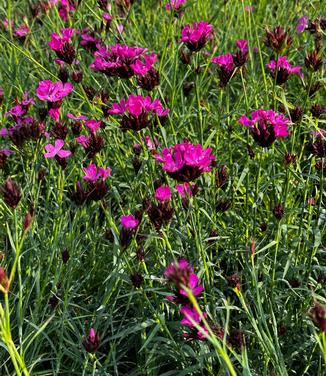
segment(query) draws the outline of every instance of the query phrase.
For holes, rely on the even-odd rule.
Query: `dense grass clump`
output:
[[[0,375],[232,375],[326,375],[326,192],[326,153],[324,47],[326,22],[321,1],[124,0],[8,0],[0,5]]]

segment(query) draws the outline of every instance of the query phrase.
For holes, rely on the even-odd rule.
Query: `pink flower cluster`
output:
[[[276,78],[276,83],[280,85],[286,82],[291,73],[298,74],[303,80],[303,74],[301,71],[301,66],[296,66],[292,67],[290,63],[288,61],[286,56],[279,56],[278,61],[272,60],[265,66],[270,70],[270,71],[273,78],[277,77]]]
[[[260,109],[255,111],[251,113],[251,120],[246,116],[240,116],[239,123],[250,128],[252,135],[254,139],[260,146],[264,147],[268,147],[272,145],[276,138],[280,138],[288,136],[288,125],[290,121],[282,114],[277,113],[271,110]]]
[[[204,149],[200,144],[194,145],[188,142],[185,142],[169,148],[164,148],[162,151],[162,155],[156,154],[156,160],[163,163],[163,168],[168,174],[170,176],[180,182],[188,182],[194,180],[199,177],[202,173],[211,171],[211,165],[215,157],[212,153],[212,149],[210,148]]]
[[[46,152],[44,155],[45,158],[53,158],[57,156],[58,157],[63,159],[68,157],[71,155],[71,151],[62,149],[64,145],[64,140],[60,139],[56,139],[54,145],[50,144],[45,145],[44,149],[45,147]]]
[[[181,42],[185,43],[189,49],[189,50],[194,51],[198,51],[204,47],[208,41],[208,40],[213,38],[213,34],[214,30],[212,25],[204,21],[194,22],[192,26],[188,24],[183,28],[181,35]]]
[[[201,319],[199,312],[193,307],[191,305],[188,294],[188,292],[183,288],[186,287],[191,290],[192,295],[195,297],[199,296],[204,290],[203,285],[199,284],[199,279],[197,275],[186,259],[180,259],[177,261],[173,262],[165,269],[164,276],[175,285],[176,289],[175,294],[167,297],[168,300],[182,305],[180,312],[185,316],[180,323],[187,326],[191,329],[191,333],[185,333],[184,336],[188,338],[194,338],[204,340],[206,337],[204,333],[207,333],[207,329]],[[201,326],[202,330],[199,330],[195,328],[194,322]],[[206,317],[205,312],[202,316]]]
[[[102,72],[109,76],[116,76],[122,78],[129,78],[136,74],[142,76],[152,69],[157,57],[153,54],[146,54],[147,50],[146,48],[132,47],[125,45],[116,44],[109,47],[100,47],[94,54],[94,60],[90,67],[91,69]]]
[[[51,6],[56,5],[57,5],[58,9],[59,16],[60,16],[62,20],[67,21],[69,20],[69,13],[75,12],[78,4],[78,1],[75,2],[74,0],[50,0],[49,2]]]
[[[157,116],[161,118],[165,118],[168,114],[170,110],[168,109],[164,109],[159,99],[152,100],[149,96],[144,97],[135,95],[129,95],[127,101],[123,99],[118,103],[113,103],[111,109],[107,112],[112,115],[122,115],[121,123],[121,128],[124,130],[134,130],[138,131],[152,124],[155,116]]]

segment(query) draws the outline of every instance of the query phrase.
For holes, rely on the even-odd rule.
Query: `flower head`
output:
[[[166,10],[170,10],[172,9],[176,10],[180,8],[181,8],[181,6],[187,1],[185,0],[168,0],[168,3],[167,1],[165,8],[166,6]]]
[[[120,222],[123,227],[124,228],[130,230],[137,228],[139,224],[139,220],[134,217],[135,216],[131,214],[129,215],[122,215],[120,218]]]
[[[276,138],[279,138],[288,136],[288,124],[290,121],[282,114],[277,113],[271,110],[266,110],[261,109],[254,111],[251,115],[251,120],[246,116],[240,116],[239,123],[250,128],[252,135],[254,139],[259,145],[264,147],[268,147],[272,145]]]
[[[291,73],[297,74],[302,78],[303,78],[303,74],[301,71],[301,66],[296,66],[292,67],[290,63],[288,61],[286,56],[279,56],[278,61],[272,60],[265,66],[270,70],[272,77],[276,77],[276,83],[280,85],[286,82],[286,81]]]
[[[2,194],[4,202],[9,206],[14,209],[16,208],[22,196],[21,191],[21,190],[16,182],[10,178],[8,178],[4,184],[0,186],[0,194]]]
[[[210,148],[204,149],[200,144],[194,145],[185,141],[184,143],[175,145],[173,147],[162,149],[162,155],[156,154],[155,159],[163,164],[163,169],[173,178],[181,182],[188,182],[194,180],[199,177],[202,173],[211,171],[211,164],[215,157],[212,153],[212,149]]]
[[[114,103],[108,113],[114,115],[122,115],[121,123],[121,127],[123,130],[132,129],[137,131],[141,129],[146,127],[151,124],[153,120],[152,118],[156,116],[163,118],[166,117],[169,112],[169,109],[164,109],[161,103],[158,99],[153,100],[153,102],[149,96],[144,97],[130,94],[126,102],[123,98],[119,103]]]
[[[166,186],[162,186],[158,188],[157,188],[155,192],[155,197],[158,201],[162,201],[162,202],[171,200],[172,195],[172,191],[170,187]]]
[[[147,49],[136,47],[132,47],[125,45],[116,44],[109,47],[99,47],[97,51],[94,54],[94,60],[90,67],[91,69],[102,72],[109,76],[116,76],[122,78],[129,78],[136,74],[135,70],[139,71],[142,64],[148,69],[155,61],[151,63],[154,59],[152,55],[144,61],[146,55]],[[138,63],[139,59],[141,63]]]
[[[271,48],[280,53],[281,51],[285,50],[291,46],[292,44],[292,38],[289,33],[289,32],[284,31],[282,27],[281,26],[277,26],[271,31],[267,28],[266,33],[265,45],[270,48]]]
[[[61,35],[54,33],[51,34],[51,39],[48,43],[49,47],[54,51],[55,51],[60,61],[70,64],[74,62],[76,56],[76,52],[74,47],[71,43],[71,39],[75,32],[75,30],[70,28],[61,28]]]
[[[306,16],[302,16],[298,21],[298,23],[296,29],[297,33],[302,33],[308,26],[309,22],[309,18]]]
[[[60,158],[66,158],[70,156],[71,155],[71,151],[67,150],[62,150],[62,148],[64,145],[64,140],[60,139],[56,139],[54,145],[50,144],[45,145],[44,149],[45,147],[46,152],[44,155],[45,158],[52,158],[56,156],[57,156]]]
[[[100,337],[98,333],[97,334],[93,328],[90,328],[88,336],[83,338],[83,345],[85,349],[88,353],[95,353],[100,345]]]
[[[39,99],[43,101],[54,102],[59,102],[73,90],[73,88],[72,84],[68,82],[63,84],[61,81],[53,82],[49,80],[45,80],[40,82],[36,90],[36,94]]]
[[[213,26],[203,21],[198,22],[194,22],[192,26],[188,24],[183,28],[181,35],[181,41],[184,42],[191,51],[198,51],[204,47],[210,38],[211,39],[213,36]]]
[[[110,167],[104,168],[102,167],[98,168],[95,164],[91,163],[89,166],[83,169],[85,176],[82,178],[86,181],[94,183],[99,180],[105,181],[110,174],[111,173],[111,169]]]

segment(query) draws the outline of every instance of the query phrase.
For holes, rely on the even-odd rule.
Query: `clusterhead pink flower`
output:
[[[100,127],[102,123],[101,121],[93,120],[87,120],[89,121],[85,121],[85,125],[92,133],[96,133],[96,132]]]
[[[59,31],[61,31],[61,35],[54,33],[51,34],[51,41],[47,43],[51,49],[55,51],[61,51],[66,43],[71,41],[71,39],[75,32],[75,30],[71,28],[63,28]]]
[[[212,39],[213,35],[213,30],[214,32],[213,26],[203,21],[198,22],[194,22],[192,26],[188,24],[183,28],[181,35],[181,41],[184,42],[191,51],[198,51],[205,46],[209,39]]]
[[[173,178],[181,182],[188,182],[194,180],[199,177],[202,173],[211,171],[211,164],[215,157],[212,153],[212,149],[210,148],[204,149],[200,144],[194,145],[188,142],[184,142],[184,143],[176,145],[170,148],[166,148],[162,150],[162,155],[158,154],[155,157],[157,161],[163,163],[163,169]]]
[[[135,130],[139,130],[146,127],[151,124],[152,120],[150,116],[153,118],[156,115],[163,118],[166,117],[170,110],[168,109],[164,109],[161,103],[158,99],[153,100],[153,102],[149,96],[144,97],[135,95],[129,95],[127,101],[123,99],[118,103],[113,103],[111,109],[107,112],[112,115],[123,115],[121,121],[121,128],[124,130],[130,129]]]
[[[120,222],[122,226],[126,229],[133,229],[137,228],[139,224],[139,220],[135,218],[132,214],[128,215],[122,215],[120,218]]]
[[[88,181],[94,183],[99,180],[105,181],[110,174],[111,173],[111,169],[110,167],[104,168],[100,167],[99,169],[93,162],[89,166],[83,169],[85,176],[82,178],[86,181]]]
[[[52,158],[56,156],[60,157],[61,158],[66,158],[70,156],[71,155],[71,151],[67,150],[62,150],[62,148],[64,145],[64,140],[60,139],[56,139],[54,145],[50,144],[45,145],[44,149],[45,147],[46,152],[44,155],[45,158]]]
[[[157,188],[155,192],[155,197],[158,201],[165,202],[163,201],[168,201],[171,199],[172,195],[172,191],[170,187],[166,186],[162,186],[158,188]]]
[[[279,56],[278,61],[272,60],[265,66],[270,70],[273,79],[276,75],[276,83],[280,85],[286,82],[286,81],[291,73],[298,74],[303,80],[303,74],[301,71],[301,66],[296,66],[292,67],[290,63],[288,61],[286,56]]]
[[[302,33],[308,26],[309,22],[309,18],[307,16],[303,16],[299,19],[296,29],[297,33]]]
[[[181,8],[181,6],[185,4],[186,0],[168,0],[168,3],[167,1],[165,8],[166,6],[166,10],[172,10],[170,9],[176,10],[180,8]]]
[[[68,82],[66,83],[62,83],[61,81],[53,82],[49,80],[45,80],[40,82],[36,90],[36,94],[39,99],[43,101],[54,102],[58,102],[60,101],[70,93],[73,89],[73,88],[72,84]]]
[[[246,116],[240,116],[239,123],[250,128],[252,135],[254,139],[260,146],[267,147],[271,146],[276,139],[288,136],[288,125],[290,121],[282,114],[277,113],[271,110],[260,109],[255,111],[251,113],[251,120]]]

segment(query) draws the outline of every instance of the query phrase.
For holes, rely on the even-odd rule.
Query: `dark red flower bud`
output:
[[[64,264],[66,264],[68,261],[70,257],[70,255],[68,249],[64,249],[61,253],[61,257]]]
[[[6,271],[3,267],[0,267],[0,286],[2,286],[5,291],[8,291],[9,285],[9,280]]]
[[[180,50],[180,58],[181,62],[185,65],[189,65],[191,62],[191,52],[190,52],[183,48],[183,49]]]
[[[323,63],[322,59],[321,54],[319,51],[315,50],[311,53],[308,53],[305,57],[305,66],[309,69],[315,72],[322,68]]]
[[[68,81],[69,77],[69,73],[67,69],[64,65],[60,65],[59,71],[58,74],[59,79],[64,83],[66,83]]]
[[[284,162],[286,167],[287,167],[291,164],[295,164],[296,162],[296,155],[294,154],[286,153],[284,157]]]
[[[239,275],[236,274],[236,273],[229,276],[226,277],[226,278],[228,282],[231,287],[235,288],[240,291],[241,287],[241,281]]]
[[[273,210],[273,213],[276,219],[280,220],[284,215],[284,205],[280,203],[276,205]]]
[[[319,104],[316,104],[312,106],[310,110],[312,114],[315,118],[320,118],[321,116],[322,115],[326,113],[326,106],[323,106]]]
[[[139,288],[140,288],[142,283],[144,279],[140,273],[136,272],[135,272],[130,275],[130,277],[131,281],[134,287],[138,289]]]
[[[136,174],[136,176],[139,171],[142,165],[142,161],[138,158],[134,158],[132,162],[135,174]]]
[[[217,188],[221,188],[223,187],[227,184],[228,180],[228,174],[227,169],[225,165],[222,165],[218,170],[216,173],[215,178],[215,180]]]
[[[17,183],[10,178],[8,178],[6,182],[1,186],[0,187],[0,193],[2,194],[4,202],[9,206],[14,209],[16,208],[21,198],[21,191]]]
[[[282,52],[281,51],[289,48],[292,44],[292,38],[289,33],[289,29],[287,32],[283,30],[281,26],[276,26],[272,31],[268,30],[267,28],[266,33],[265,45],[270,48],[278,52]]]
[[[0,87],[0,107],[2,105],[4,98],[4,92],[3,88]]]
[[[160,75],[158,71],[156,69],[152,68],[145,76],[139,76],[138,79],[138,83],[141,88],[145,90],[150,91],[160,84]]]
[[[315,302],[313,307],[311,308],[310,309],[308,313],[309,315],[322,332],[325,332],[326,330],[326,306],[322,305],[318,302]]]
[[[290,109],[290,114],[291,120],[294,124],[295,123],[302,119],[303,113],[303,109],[300,107],[298,106],[293,109]]]
[[[83,71],[79,69],[78,70],[74,70],[71,74],[71,78],[74,82],[79,83],[82,81],[83,77]]]

